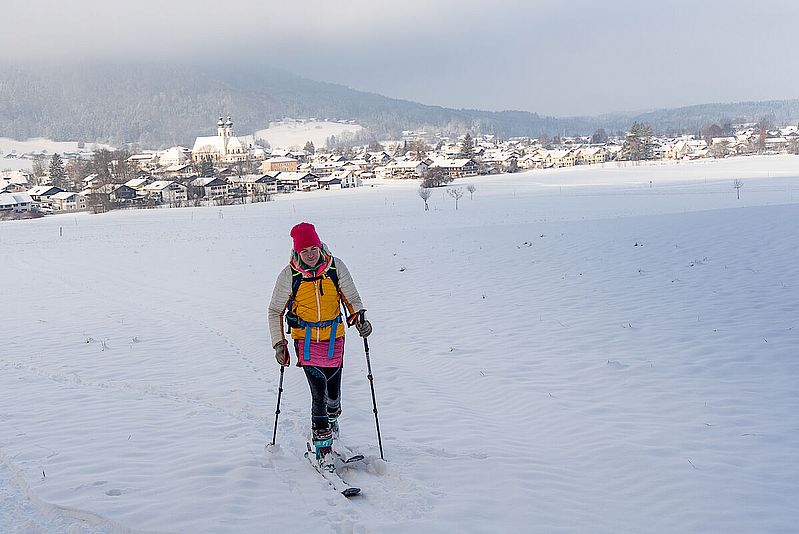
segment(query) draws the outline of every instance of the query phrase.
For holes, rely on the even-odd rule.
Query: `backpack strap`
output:
[[[310,360],[310,346],[312,335],[312,328],[315,327],[322,328],[330,326],[330,335],[327,355],[329,360],[333,358],[338,324],[342,322],[342,317],[340,313],[335,319],[326,321],[310,322],[299,320],[299,327],[305,327],[304,349],[303,360],[307,361]]]
[[[292,275],[291,294],[286,306],[287,332],[289,334],[292,328],[306,327],[305,344],[305,360],[309,359],[309,347],[312,327],[322,327],[331,326],[331,339],[327,357],[332,358],[335,339],[335,334],[337,330],[337,324],[342,322],[341,318],[341,314],[335,319],[328,321],[324,321],[317,323],[311,323],[300,320],[298,316],[292,312],[291,308],[296,296],[298,289],[303,281],[309,281],[320,280],[327,276],[333,282],[340,300],[342,303],[344,299],[339,287],[339,279],[335,264],[335,258],[331,256],[331,263],[328,269],[324,273],[317,277],[309,278],[303,278],[303,273],[296,269],[290,265]]]

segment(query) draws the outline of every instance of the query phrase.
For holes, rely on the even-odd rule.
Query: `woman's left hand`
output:
[[[363,314],[359,313],[356,318],[355,326],[360,336],[365,338],[369,336],[372,332],[372,327],[371,323],[367,320]]]

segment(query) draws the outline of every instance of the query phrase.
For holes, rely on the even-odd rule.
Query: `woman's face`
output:
[[[315,246],[310,246],[312,247],[307,247],[301,250],[299,253],[301,259],[306,265],[310,266],[314,266],[318,263],[320,256],[321,251],[319,247]]]

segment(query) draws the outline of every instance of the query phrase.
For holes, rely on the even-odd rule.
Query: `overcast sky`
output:
[[[53,1],[33,0],[3,0],[0,40],[1,57],[31,60],[83,58],[188,60],[194,62],[224,60],[248,66],[259,60],[307,77],[393,97],[448,107],[494,110],[517,109],[558,116],[593,115],[614,111],[651,109],[704,103],[799,98],[799,65],[796,34],[799,23],[799,0],[672,0],[664,3],[645,0],[393,0],[302,0],[293,3],[268,0],[127,0],[123,2],[88,0]]]

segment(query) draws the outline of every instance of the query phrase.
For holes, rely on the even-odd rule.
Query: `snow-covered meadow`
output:
[[[25,140],[17,140],[0,136],[0,171],[9,170],[31,170],[33,163],[33,159],[27,158],[20,158],[21,155],[34,153],[43,154],[49,158],[53,153],[76,152],[83,150],[90,151],[102,148],[113,148],[108,145],[93,143],[82,143],[70,141],[55,141],[45,138],[32,138]],[[10,155],[15,157],[6,157]]]
[[[266,139],[273,148],[296,149],[302,149],[309,140],[317,147],[324,147],[329,136],[340,136],[344,134],[353,134],[363,129],[361,125],[340,122],[324,121],[287,120],[269,124],[268,128],[257,131],[254,135],[255,139]]]
[[[435,190],[427,213],[413,183],[397,182],[350,190],[293,194],[265,204],[55,216],[37,220],[0,223],[0,275],[4,307],[0,364],[0,531],[15,533],[185,532],[192,533],[337,532],[789,533],[799,522],[799,157],[779,156],[665,165],[587,167],[465,179],[455,186],[476,185],[472,200],[467,191],[458,204],[442,190]],[[279,374],[265,324],[265,309],[277,272],[288,260],[290,226],[304,219],[316,224],[322,238],[352,271],[375,329],[369,340],[386,462],[380,462],[362,344],[356,334],[347,336],[341,442],[368,455],[365,462],[344,472],[364,493],[349,500],[331,491],[302,457],[309,427],[309,393],[300,369],[287,368],[276,449],[264,449],[272,436]],[[737,201],[733,179],[745,182]]]

